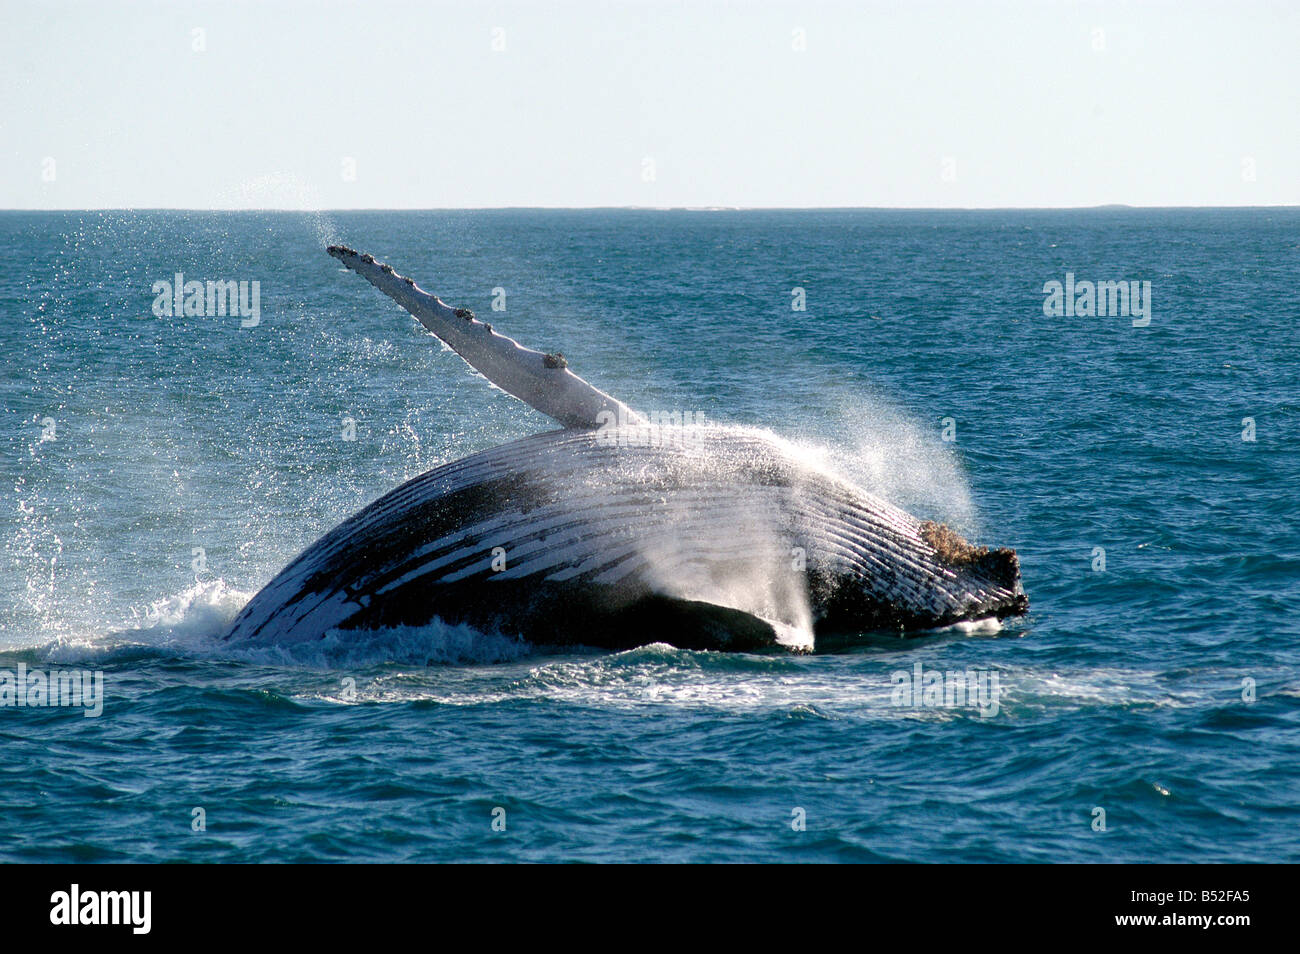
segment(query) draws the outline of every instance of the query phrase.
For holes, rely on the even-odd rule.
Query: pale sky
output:
[[[889,3],[557,2],[27,2],[0,0],[0,208],[449,208],[520,206],[958,207],[1132,205],[1300,205],[1300,2],[902,2]]]

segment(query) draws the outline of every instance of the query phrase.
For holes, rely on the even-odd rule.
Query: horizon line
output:
[[[358,212],[478,212],[501,211],[635,211],[658,212],[682,211],[703,212],[821,211],[927,211],[978,212],[993,211],[1196,210],[1299,209],[1300,204],[1244,205],[1136,205],[1125,203],[1103,203],[1090,205],[1052,206],[858,206],[847,205],[775,206],[686,205],[678,206],[624,205],[561,206],[541,205],[393,207],[370,206],[362,207],[308,208],[288,206],[232,207],[164,206],[0,207],[0,213],[29,212],[291,212],[304,214]]]

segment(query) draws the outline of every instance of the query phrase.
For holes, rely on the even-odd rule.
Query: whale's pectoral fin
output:
[[[639,423],[644,419],[623,404],[569,371],[563,355],[533,351],[494,331],[489,324],[479,321],[469,309],[452,308],[368,254],[362,254],[345,246],[328,246],[328,252],[402,306],[493,384],[568,427],[591,428],[615,422]]]

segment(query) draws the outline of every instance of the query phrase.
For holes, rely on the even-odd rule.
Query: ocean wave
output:
[[[145,649],[169,650],[184,653],[200,651],[211,645],[253,595],[249,592],[236,589],[218,580],[197,582],[177,593],[156,600],[149,605],[143,615],[103,633],[59,635],[52,642],[33,648],[49,662],[72,663],[108,658],[126,651]]]
[[[393,627],[361,632],[330,630],[320,640],[263,647],[231,647],[224,644],[216,652],[223,657],[259,663],[343,670],[351,670],[386,665],[430,667],[463,664],[493,664],[520,659],[537,651],[531,644],[515,636],[481,632],[465,624],[448,624],[436,618],[426,625]]]
[[[36,658],[52,664],[76,664],[120,661],[143,654],[246,662],[265,665],[327,669],[358,669],[386,664],[422,666],[495,663],[525,657],[536,650],[515,636],[480,632],[468,626],[448,624],[436,618],[425,626],[396,627],[358,633],[332,630],[316,641],[264,647],[234,647],[220,638],[253,594],[219,580],[200,582],[150,604],[142,618],[100,634],[63,635],[28,649]]]
[[[995,620],[947,627],[927,638],[866,647],[861,652],[813,655],[725,653],[679,649],[662,642],[614,653],[577,648],[538,648],[517,637],[435,619],[428,624],[367,631],[331,631],[319,640],[262,647],[230,646],[220,637],[251,595],[219,580],[197,583],[151,604],[143,620],[99,636],[63,637],[21,653],[39,664],[125,666],[144,665],[156,658],[268,668],[271,682],[283,682],[290,697],[330,703],[412,703],[460,706],[539,701],[612,710],[674,709],[837,719],[911,719],[934,723],[982,717],[974,705],[898,705],[894,695],[896,673],[911,674],[919,660],[926,671],[964,672],[973,665],[960,650],[964,640],[941,637],[988,634],[1001,631]],[[1170,709],[1228,705],[1240,696],[1241,675],[1214,669],[1174,679],[1161,671],[1077,664],[1012,666],[982,662],[980,671],[998,674],[997,718],[1024,720],[1069,710]],[[306,676],[308,670],[329,672],[329,679]],[[1283,695],[1296,692],[1294,684],[1281,688]]]

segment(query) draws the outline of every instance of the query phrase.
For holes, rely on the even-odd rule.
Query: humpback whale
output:
[[[659,641],[690,649],[807,651],[860,634],[884,631],[906,635],[959,622],[1022,615],[1028,607],[1015,551],[973,545],[945,525],[919,519],[858,487],[775,434],[752,428],[654,421],[573,374],[562,354],[528,350],[464,308],[452,308],[387,265],[345,246],[330,246],[327,252],[394,300],[493,384],[563,425],[435,468],[392,490],[327,533],[274,577],[239,613],[224,638],[240,644],[290,644],[388,627],[425,625],[435,618],[525,639],[534,644],[622,649]]]

